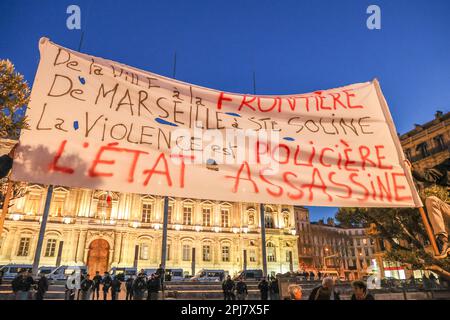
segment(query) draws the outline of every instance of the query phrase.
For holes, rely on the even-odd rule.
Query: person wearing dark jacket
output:
[[[309,297],[309,300],[340,300],[340,296],[338,292],[336,290],[335,292],[334,283],[334,279],[330,277],[325,277],[322,281],[322,285],[317,287],[313,289]]]
[[[17,300],[27,300],[31,297],[29,297],[31,288],[34,282],[33,279],[26,270],[21,270],[11,283],[13,292],[14,292],[16,301]]]
[[[120,293],[121,289],[121,282],[118,277],[117,274],[111,282],[111,300],[116,300],[119,293]]]
[[[448,241],[448,232],[446,229],[445,216],[448,220],[450,216],[450,205],[435,196],[427,196],[425,200],[426,211],[432,227],[439,253],[439,258],[446,258],[449,252]],[[444,161],[433,167],[420,172],[413,169],[411,164],[408,160],[406,162],[410,169],[415,183],[419,190],[422,190],[428,187],[437,186],[446,188],[447,192],[447,199],[449,198],[450,182],[449,172],[450,168],[450,157]]]
[[[351,297],[351,300],[375,300],[372,294],[369,293],[367,287],[366,283],[363,281],[357,280],[359,281],[355,281],[352,283],[352,287],[354,292]]]
[[[126,293],[126,300],[133,300],[133,288],[134,276],[130,276],[126,281],[125,285]]]
[[[37,283],[36,301],[37,300],[44,300],[45,294],[48,290],[49,286],[49,283],[47,277],[43,274],[41,272],[40,277]]]
[[[231,276],[227,276],[227,279],[222,283],[222,287],[224,296],[224,300],[234,300],[234,292],[233,294],[235,283],[234,285],[234,281],[231,278]]]
[[[144,273],[139,273],[137,278],[134,280],[133,285],[133,300],[143,300],[147,286],[145,275]]]
[[[102,280],[103,288],[103,296],[104,300],[108,300],[107,299],[108,292],[112,285],[113,280],[112,279],[108,272],[105,272]]]
[[[159,293],[161,283],[159,277],[154,274],[153,273],[147,283],[147,290],[148,294],[147,296],[147,300],[158,300],[158,291]]]
[[[279,279],[275,278],[270,282],[270,299],[273,300],[279,300],[279,289],[278,280]]]
[[[100,271],[96,271],[96,273],[93,279],[93,301],[96,297],[97,300],[99,300],[100,292],[100,285],[102,281],[102,278],[99,272]]]
[[[269,285],[268,281],[264,278],[259,282],[258,287],[258,288],[260,291],[261,300],[268,300]]]
[[[13,158],[15,150],[17,146],[17,143],[11,150],[9,153],[4,155],[0,156],[0,179],[1,179],[7,176],[12,167],[13,163]]]
[[[92,291],[94,288],[94,281],[91,279],[89,274],[88,273],[81,282],[80,284],[81,294],[81,300],[91,300],[91,295]]]
[[[246,283],[244,282],[242,277],[241,277],[236,285],[236,292],[237,300],[246,300],[246,299],[248,295],[248,291]]]

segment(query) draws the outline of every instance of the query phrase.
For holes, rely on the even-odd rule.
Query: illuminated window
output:
[[[103,194],[98,198],[97,209],[97,218],[98,218],[106,220],[110,219],[112,206],[111,198],[108,199],[108,195],[107,194]]]
[[[256,251],[254,249],[250,249],[249,252],[249,261],[252,262],[256,262]]]
[[[140,256],[139,254],[140,260],[148,260],[149,258],[149,245],[147,244],[141,244],[140,247]]]
[[[268,242],[267,245],[267,258],[268,262],[276,262],[276,253],[275,251],[276,249],[273,243],[272,242]]]
[[[203,261],[211,261],[211,246],[209,245],[203,245],[202,250]]]
[[[22,237],[20,240],[19,246],[18,249],[17,256],[28,256],[30,247],[30,238],[28,237]]]
[[[41,199],[41,194],[31,193],[28,195],[28,199],[26,200],[25,211],[28,214],[36,215],[38,213],[40,205]]]
[[[221,226],[225,228],[229,227],[229,216],[230,214],[229,209],[222,209],[221,212]]]
[[[142,222],[145,223],[150,223],[151,221],[152,208],[152,204],[148,203],[143,203],[142,206]]]
[[[167,220],[168,222],[166,223],[170,224],[172,223],[172,219],[173,205],[169,205],[168,208],[168,215]]]
[[[62,217],[64,212],[64,206],[66,197],[66,193],[55,193],[53,196],[51,204],[50,215],[56,217]]]
[[[203,226],[211,226],[211,208],[209,207],[204,207],[202,210],[202,218]]]
[[[46,245],[44,256],[47,257],[54,257],[56,252],[56,248],[57,240],[55,239],[48,239]]]
[[[183,224],[186,225],[192,225],[192,214],[193,208],[190,206],[184,206],[183,211]]]
[[[187,244],[185,244],[184,246],[183,244],[182,255],[182,260],[185,261],[190,261],[191,259],[191,246]]]
[[[222,261],[225,262],[229,262],[230,260],[230,247],[228,246],[223,246],[222,249]]]

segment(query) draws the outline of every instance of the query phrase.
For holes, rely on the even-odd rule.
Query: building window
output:
[[[149,223],[151,222],[152,204],[148,203],[143,203],[142,206],[142,222],[145,223]]]
[[[291,254],[292,254],[290,250],[286,251],[286,262],[290,263],[291,261],[290,256],[291,258]]]
[[[420,154],[423,158],[428,157],[429,155],[428,146],[426,142],[424,142],[417,145],[416,149]]]
[[[18,249],[17,256],[28,256],[30,247],[30,238],[28,237],[24,237],[20,239],[19,247]]]
[[[55,239],[48,239],[46,245],[46,247],[44,255],[46,257],[54,257],[56,252],[56,248],[57,240]]]
[[[144,243],[140,245],[140,256],[139,254],[140,260],[148,260],[149,258],[149,245]]]
[[[229,226],[229,210],[227,209],[222,209],[221,212],[221,226],[225,228],[228,228]]]
[[[210,207],[206,207],[202,209],[202,220],[203,226],[207,226],[207,227],[211,226],[211,209]]]
[[[225,262],[229,262],[230,260],[230,247],[228,246],[223,246],[222,249],[222,261]]]
[[[189,245],[183,245],[182,252],[182,260],[185,261],[190,261],[191,259],[191,246]]]
[[[51,209],[51,216],[58,217],[62,217],[63,213],[64,206],[65,200],[65,196],[63,195],[55,195],[52,200]]]
[[[276,262],[276,254],[275,249],[276,249],[273,243],[271,242],[270,241],[267,245],[267,258],[268,262]]]
[[[434,138],[435,143],[438,151],[446,149],[446,145],[444,141],[444,139],[442,135],[439,135],[435,137]]]
[[[172,223],[172,217],[173,205],[169,205],[168,208],[168,212],[167,223],[170,224]]]
[[[25,212],[28,214],[32,215],[36,215],[38,212],[40,206],[41,196],[40,194],[31,193],[28,195],[28,199],[26,201],[26,207]]]
[[[211,246],[209,245],[205,245],[202,247],[202,251],[203,261],[211,261]]]
[[[252,262],[256,262],[256,251],[254,249],[250,249],[249,252],[249,261]]]
[[[111,214],[112,204],[111,197],[106,194],[102,194],[98,199],[97,208],[97,217],[101,219],[107,220],[110,219]]]
[[[190,206],[185,206],[183,209],[183,224],[186,225],[191,225],[192,223],[192,209],[194,209]]]

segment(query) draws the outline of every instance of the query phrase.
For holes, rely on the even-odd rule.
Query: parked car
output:
[[[225,270],[221,270],[217,269],[213,270],[214,269],[202,269],[195,275],[189,280],[194,281],[221,281],[225,279],[228,274]]]
[[[245,280],[261,280],[263,277],[263,271],[259,269],[249,269],[251,270],[239,271],[237,274],[233,279],[234,280],[239,280],[237,279],[242,278]]]
[[[14,279],[19,272],[24,269],[28,269],[29,272],[32,272],[32,265],[24,264],[7,264],[9,265],[5,265],[2,267],[0,269],[3,273],[3,279],[5,280],[9,280]]]
[[[131,267],[113,267],[109,272],[111,276],[118,276],[119,280],[124,281],[137,274],[137,268]]]
[[[181,281],[185,280],[185,278],[183,274],[183,269],[166,269],[166,273],[165,278],[166,281]]]
[[[87,272],[87,267],[85,266],[70,266],[65,265],[57,267],[47,275],[48,279],[52,281],[63,281],[65,280],[76,271],[80,271],[80,274],[86,274]]]

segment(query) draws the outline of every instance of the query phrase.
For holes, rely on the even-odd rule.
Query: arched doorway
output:
[[[102,274],[106,271],[108,271],[109,251],[110,247],[108,242],[103,239],[98,239],[93,241],[92,241],[89,247],[88,257],[87,262],[88,272],[93,276],[97,270]]]

